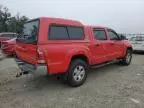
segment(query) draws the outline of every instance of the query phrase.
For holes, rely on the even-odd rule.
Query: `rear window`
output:
[[[18,36],[17,41],[29,43],[36,43],[37,41],[38,30],[39,24],[39,20],[34,20],[32,21],[26,22],[23,26],[23,30],[22,34]]]
[[[49,40],[83,40],[84,38],[84,32],[83,28],[79,27],[66,26],[52,25],[51,27],[50,25],[49,34]]]

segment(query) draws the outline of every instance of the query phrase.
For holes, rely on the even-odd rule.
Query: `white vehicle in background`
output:
[[[130,40],[132,44],[133,50],[135,52],[144,52],[144,37],[142,36],[138,36],[136,37],[131,37]]]

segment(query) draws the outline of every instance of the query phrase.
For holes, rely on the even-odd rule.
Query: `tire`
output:
[[[74,60],[73,60],[70,65],[69,70],[68,68],[67,79],[68,85],[73,87],[77,87],[81,85],[86,81],[88,69],[88,66],[86,62],[82,60],[78,59]]]
[[[122,64],[127,66],[130,65],[132,58],[132,50],[128,49],[125,56],[120,62]]]

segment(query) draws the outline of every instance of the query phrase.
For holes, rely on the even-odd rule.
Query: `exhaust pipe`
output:
[[[16,77],[20,77],[21,76],[29,73],[28,69],[24,68],[25,63],[20,60],[16,57],[15,56],[15,60],[18,66],[21,71],[16,74]]]
[[[30,72],[26,71],[24,72],[20,72],[16,74],[16,76],[17,78],[23,75],[25,75],[29,73]]]

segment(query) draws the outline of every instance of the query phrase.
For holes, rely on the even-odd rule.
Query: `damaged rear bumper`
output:
[[[24,74],[31,73],[37,75],[47,75],[48,73],[46,64],[35,64],[37,65],[30,64],[18,58],[15,58],[15,60],[17,64],[21,71],[19,74],[21,75]]]

